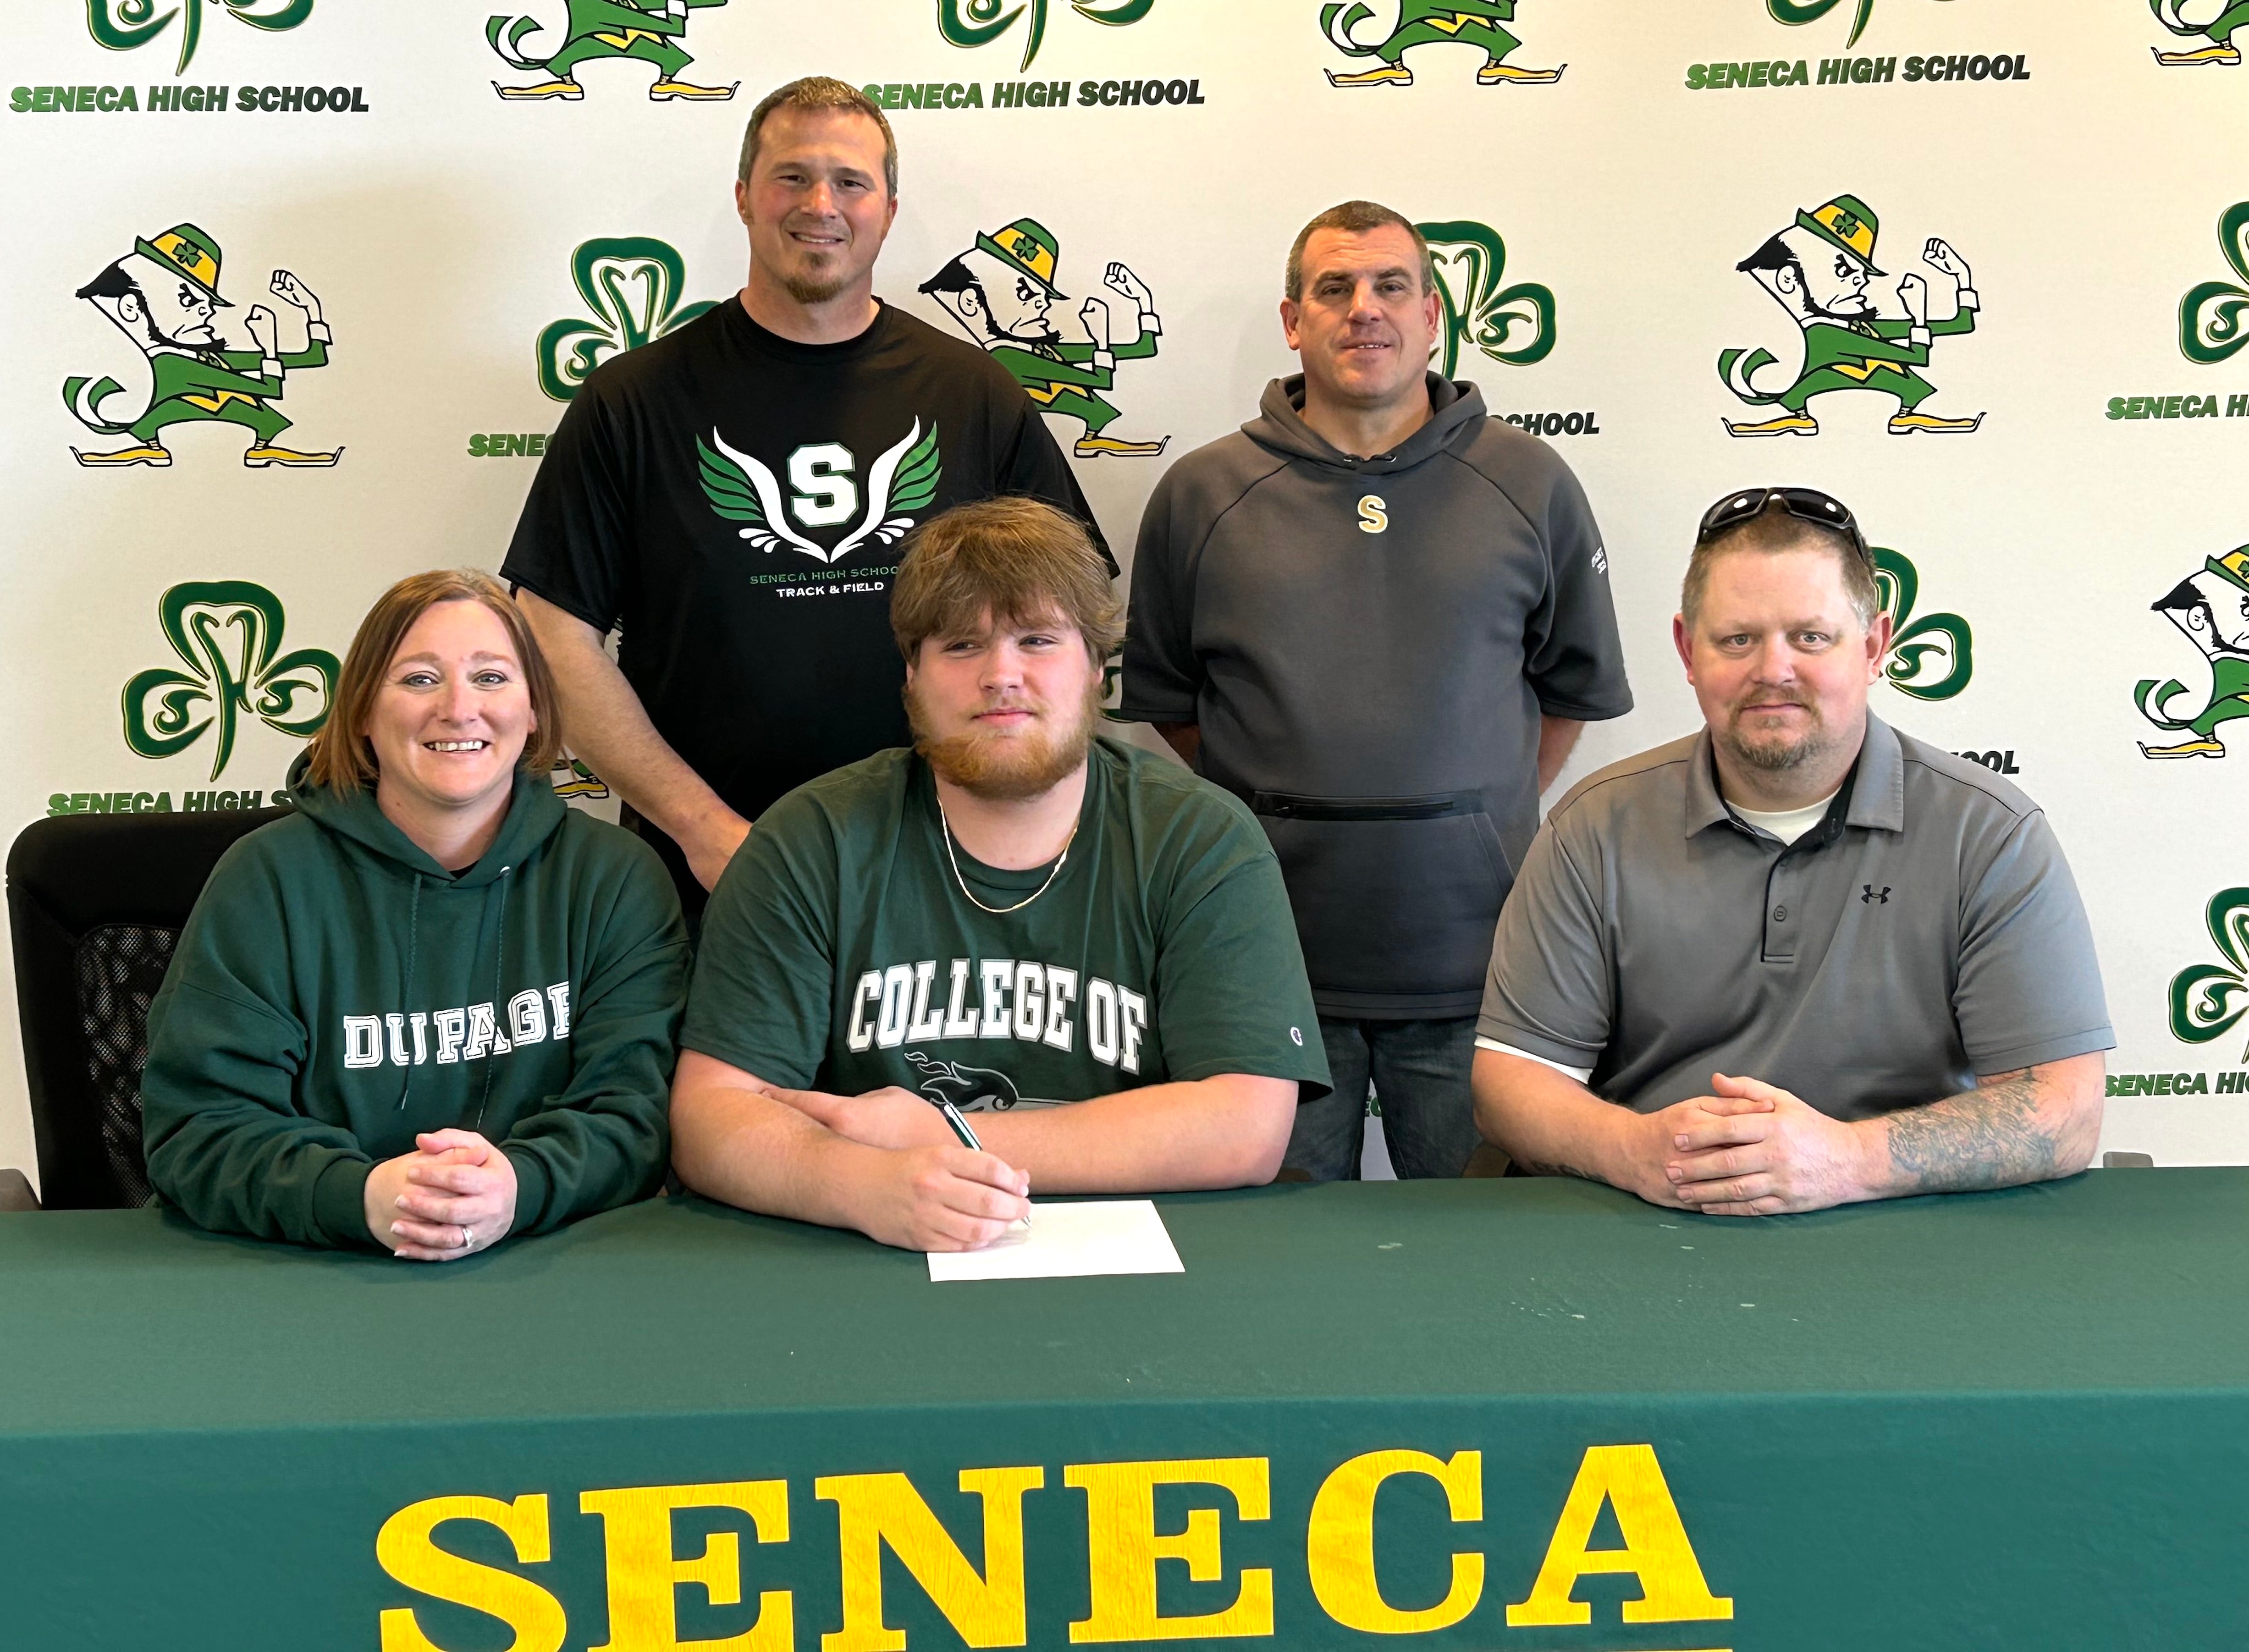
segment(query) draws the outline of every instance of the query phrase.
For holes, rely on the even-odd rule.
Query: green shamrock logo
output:
[[[1005,0],[939,0],[939,25],[941,35],[949,44],[960,48],[979,48],[1000,38],[1028,11],[1030,19],[1021,68],[1027,70],[1039,52],[1046,28],[1048,0],[1023,0],[1008,10]],[[1137,23],[1149,14],[1155,0],[1119,0],[1105,6],[1094,0],[1069,0],[1072,10],[1093,22],[1117,28]]]
[[[340,665],[335,655],[320,649],[301,649],[277,657],[285,624],[283,607],[273,593],[251,582],[223,581],[186,582],[169,589],[159,601],[159,618],[165,637],[188,669],[154,668],[134,675],[122,692],[125,742],[139,756],[159,760],[183,751],[216,726],[218,745],[210,778],[217,781],[232,754],[239,718],[247,713],[291,738],[308,738],[324,725],[332,706]]]
[[[182,21],[182,32],[175,76],[185,72],[199,45],[205,0],[177,0],[171,9],[156,16],[157,0],[86,0],[89,30],[98,45],[113,51],[134,50],[159,37],[176,17]],[[220,13],[261,31],[283,31],[295,29],[310,18],[315,0],[284,0],[272,10],[258,10],[262,0],[216,0],[223,8]]]
[[[1843,0],[1767,0],[1769,14],[1778,22],[1793,27],[1818,22],[1841,3]],[[1855,46],[1870,19],[1874,0],[1857,0],[1855,18],[1845,47]]]
[[[2191,966],[2172,977],[2169,992],[2170,1022],[2174,1036],[2193,1045],[2209,1043],[2222,1036],[2249,1013],[2249,888],[2237,887],[2219,891],[2208,903],[2205,916],[2209,934],[2228,962]]]
[[[1530,365],[1545,359],[1556,344],[1555,297],[1547,286],[1525,282],[1502,288],[1508,255],[1502,237],[1488,225],[1470,221],[1447,221],[1416,225],[1431,249],[1442,307],[1441,329],[1433,357],[1443,376],[1451,377],[1464,346],[1471,346],[1492,360],[1509,365]],[[1510,342],[1518,328],[1525,330],[1519,341]]]
[[[2244,327],[2245,312],[2249,312],[2249,287],[2214,279],[2197,285],[2182,298],[2179,312],[2180,345],[2188,360],[2204,366],[2223,362],[2249,345],[2249,329]],[[2232,205],[2222,216],[2218,229],[2221,250],[2240,282],[2249,283],[2249,200]]]
[[[1769,12],[1775,20],[1792,26],[1800,26],[1819,21],[1840,3],[1842,0],[1767,0]],[[1870,19],[1874,0],[1857,0],[1857,11],[1852,31],[1846,44],[1847,49],[1856,44]]]
[[[1887,547],[1872,547],[1876,583],[1883,611],[1892,618],[1893,641],[1882,668],[1885,678],[1902,693],[1924,700],[1949,700],[1966,688],[1973,672],[1972,633],[1967,620],[1954,613],[1936,613],[1912,618],[1918,594],[1918,574],[1909,559]]]
[[[573,279],[581,298],[597,319],[566,319],[550,323],[539,335],[535,351],[542,391],[556,401],[570,402],[595,368],[605,358],[671,334],[714,307],[716,299],[681,304],[685,271],[681,255],[669,244],[649,237],[592,239],[578,246],[572,258]]]

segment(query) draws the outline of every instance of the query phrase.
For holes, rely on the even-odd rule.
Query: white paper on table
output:
[[[1183,1264],[1154,1204],[1147,1199],[1035,1205],[1033,1225],[1027,1230],[1017,1228],[984,1249],[968,1252],[930,1253],[927,1257],[932,1281],[989,1280],[1184,1272]]]

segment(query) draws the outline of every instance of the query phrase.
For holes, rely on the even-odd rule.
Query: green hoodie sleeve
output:
[[[364,1184],[373,1162],[349,1130],[306,1118],[295,1108],[295,1088],[310,1044],[306,1028],[289,1008],[278,939],[285,933],[279,888],[267,868],[261,831],[237,843],[221,859],[184,930],[149,1015],[149,1054],[141,1081],[145,1155],[151,1182],[161,1195],[204,1228],[318,1246],[378,1249],[362,1215]]]
[[[547,1232],[585,1215],[650,1196],[663,1185],[669,1160],[669,1092],[690,954],[676,891],[650,850],[616,828],[588,820],[605,841],[615,833],[622,876],[611,881],[593,936],[572,1018],[573,1070],[567,1089],[519,1119],[501,1145],[516,1170],[519,1187],[513,1234]]]

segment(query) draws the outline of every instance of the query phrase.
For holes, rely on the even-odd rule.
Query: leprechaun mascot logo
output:
[[[2166,66],[2239,66],[2243,53],[2234,41],[2236,34],[2249,25],[2249,0],[2149,0],[2156,20],[2173,35],[2204,42],[2199,45],[2171,50],[2150,48],[2156,62]]]
[[[1348,57],[1378,59],[1377,65],[1358,72],[1324,71],[1330,85],[1339,88],[1413,85],[1413,72],[1403,59],[1418,47],[1458,44],[1479,49],[1486,59],[1475,75],[1478,86],[1547,85],[1559,80],[1567,65],[1537,70],[1504,62],[1523,43],[1503,25],[1515,20],[1517,0],[1398,0],[1396,20],[1388,33],[1377,41],[1362,40],[1359,31],[1378,14],[1361,0],[1338,0],[1321,7],[1321,26],[1331,45]]]
[[[565,801],[575,798],[594,801],[606,800],[611,794],[606,783],[589,768],[585,762],[565,751],[558,754],[550,774],[550,780],[555,796]]]
[[[1162,326],[1149,288],[1124,263],[1111,261],[1104,272],[1108,297],[1089,296],[1076,312],[1084,339],[1066,340],[1051,316],[1054,305],[1068,300],[1057,285],[1060,251],[1056,237],[1037,221],[1026,217],[990,235],[981,233],[918,289],[936,300],[969,338],[1004,366],[1042,411],[1078,423],[1083,429],[1072,449],[1076,457],[1152,457],[1162,453],[1169,439],[1129,440],[1105,434],[1122,411],[1107,400],[1119,362],[1155,357]]]
[[[1787,313],[1803,332],[1805,357],[1793,382],[1782,390],[1761,391],[1754,380],[1777,360],[1764,348],[1724,350],[1718,360],[1720,376],[1737,397],[1754,406],[1778,406],[1781,412],[1761,421],[1724,421],[1728,433],[1738,437],[1817,435],[1819,426],[1809,405],[1815,398],[1833,393],[1863,391],[1895,399],[1897,405],[1887,425],[1892,435],[1968,433],[1977,430],[1983,416],[1944,417],[1921,410],[1938,388],[1919,371],[1929,365],[1934,338],[1972,333],[1980,302],[1968,266],[1949,244],[1934,237],[1924,244],[1925,262],[1957,287],[1952,315],[1931,321],[1928,279],[1916,272],[1903,276],[1897,287],[1904,317],[1883,318],[1867,287],[1886,273],[1874,264],[1879,225],[1874,213],[1855,196],[1845,195],[1796,218],[1738,265]]]
[[[492,48],[509,66],[540,77],[531,83],[511,86],[492,82],[497,95],[507,101],[580,100],[586,94],[576,72],[586,63],[629,59],[653,65],[657,75],[647,93],[651,101],[730,100],[739,88],[739,81],[722,86],[698,84],[684,79],[684,72],[694,60],[684,46],[691,10],[722,8],[728,0],[567,0],[561,41],[543,57],[524,50],[526,38],[547,29],[536,16],[488,17],[485,36]]]
[[[272,272],[269,292],[305,314],[306,348],[282,351],[276,313],[262,305],[251,306],[244,326],[255,348],[223,348],[217,326],[217,312],[235,306],[220,293],[221,249],[213,238],[193,224],[182,223],[152,239],[135,239],[132,252],[113,263],[75,294],[95,307],[141,351],[149,363],[153,386],[146,410],[131,421],[113,421],[106,411],[124,389],[113,378],[70,377],[63,389],[70,411],[97,435],[131,437],[128,445],[107,451],[71,451],[79,465],[90,467],[169,466],[173,456],[162,439],[165,430],[182,424],[211,423],[237,425],[251,434],[243,462],[249,468],[334,466],[343,450],[306,451],[279,443],[292,422],[272,404],[283,396],[287,374],[326,366],[332,337],[318,298],[290,271]]]
[[[2222,724],[2249,716],[2249,545],[2212,559],[2151,605],[2191,640],[2210,662],[2211,685],[2201,710],[2184,719],[2170,715],[2174,702],[2190,691],[2178,680],[2142,679],[2136,685],[2135,702],[2142,715],[2161,730],[2186,734],[2189,738],[2170,744],[2141,743],[2142,754],[2150,759],[2221,758],[2226,752],[2216,732]]]

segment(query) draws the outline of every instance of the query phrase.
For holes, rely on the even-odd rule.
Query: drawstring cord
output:
[[[505,1013],[503,995],[506,920],[508,892],[512,870],[512,866],[504,867],[500,878],[496,881],[499,898],[498,933],[495,943],[494,994],[492,1001],[496,1030],[495,1041],[505,1033],[498,1025],[499,1017]],[[489,1098],[497,1054],[496,1050],[487,1055],[484,1063],[484,1078],[478,1109],[472,1128],[481,1131]]]
[[[409,934],[402,1007],[413,1003],[417,961],[418,937],[418,905],[423,878],[417,871],[414,875],[413,889],[409,907]],[[410,1089],[414,1063],[411,1054],[402,1050],[401,1053],[409,1056],[403,1065],[401,1092],[396,1106],[397,1111],[405,1111]]]

